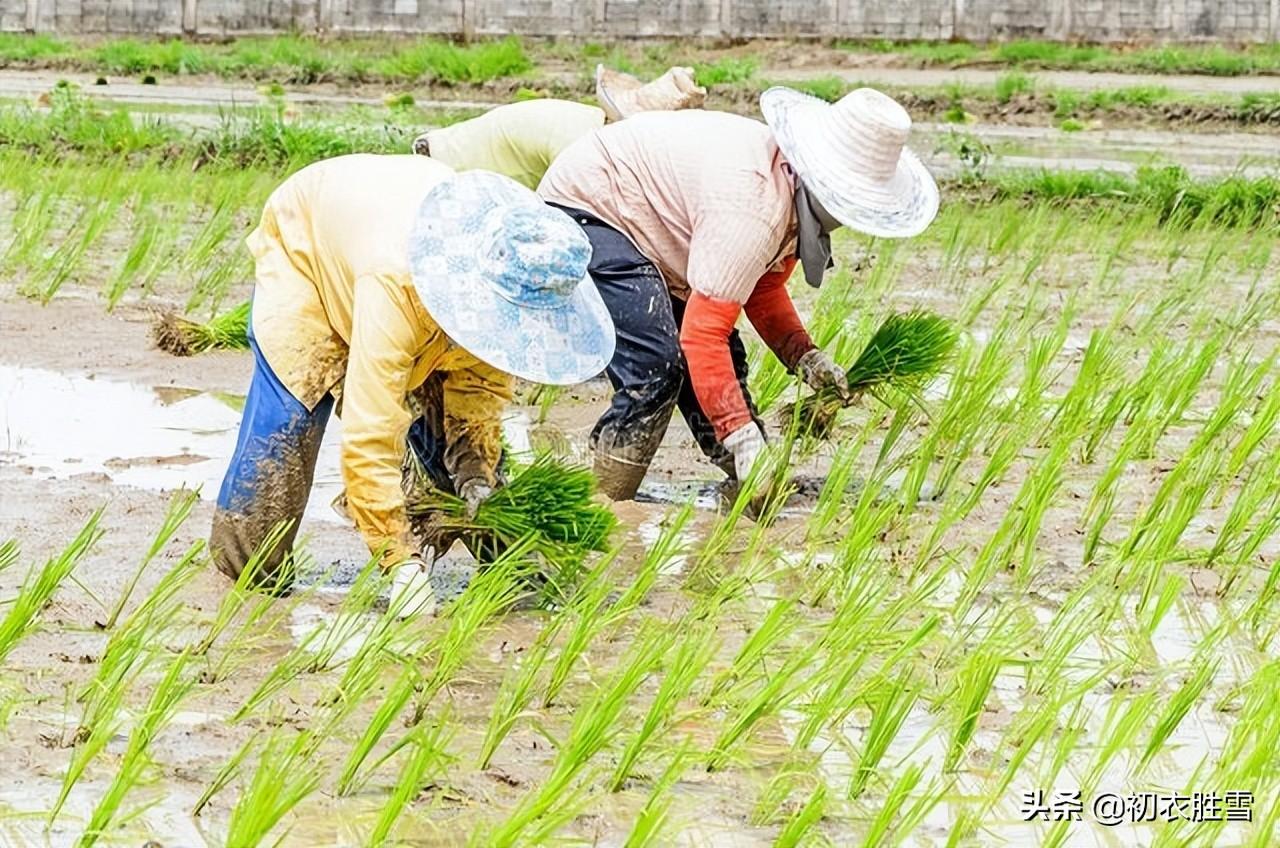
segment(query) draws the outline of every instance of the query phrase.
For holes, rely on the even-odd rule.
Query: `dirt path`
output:
[[[1059,71],[1027,71],[1040,85],[1085,91],[1090,91],[1142,86],[1163,87],[1175,92],[1190,94],[1239,94],[1255,92],[1268,93],[1280,92],[1280,76],[1253,76],[1225,77],[1201,75],[1128,74],[1108,72]],[[952,83],[988,87],[1010,71],[1006,69],[940,68],[920,69],[868,65],[851,68],[843,67],[806,67],[799,69],[762,69],[759,76],[776,81],[807,80],[824,77],[836,77],[850,83],[857,82],[917,88],[936,88]]]
[[[125,103],[216,108],[220,106],[247,105],[265,101],[255,84],[198,77],[160,81],[156,84],[142,84],[130,78],[107,76],[108,84],[98,86],[96,74],[43,71],[0,70],[0,98],[22,98],[39,96],[64,79],[80,85],[89,96]],[[1168,75],[1043,71],[1030,73],[1040,85],[1087,91],[1151,85],[1186,94],[1280,93],[1280,76],[1220,77],[1201,75]],[[913,69],[870,64],[855,67],[809,66],[798,68],[761,68],[757,77],[781,83],[835,76],[845,82],[915,88],[938,88],[951,83],[988,87],[1008,71],[980,69]],[[382,105],[382,93],[407,87],[377,82],[363,87],[345,88],[329,85],[288,87],[285,99],[288,103],[337,106]],[[418,103],[428,107],[484,108],[489,100],[442,98],[433,90],[434,99]],[[542,75],[546,79],[576,80],[576,74],[556,70]],[[421,86],[406,86],[415,91]]]

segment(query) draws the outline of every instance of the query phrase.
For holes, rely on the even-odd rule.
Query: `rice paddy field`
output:
[[[152,324],[166,311],[199,323],[237,308],[252,292],[252,265],[241,243],[268,192],[289,172],[317,158],[354,151],[401,151],[423,126],[461,119],[527,86],[540,63],[594,64],[596,48],[578,44],[496,72],[460,71],[453,103],[438,104],[435,83],[377,62],[337,100],[322,78],[232,106],[112,103],[72,84],[0,103],[0,764],[0,845],[464,845],[1271,846],[1280,841],[1280,539],[1279,185],[1272,164],[1245,157],[1207,174],[1178,158],[1186,148],[1222,149],[1224,126],[1145,114],[1144,132],[1195,137],[1119,168],[1063,167],[1047,155],[992,146],[976,127],[926,130],[919,148],[945,178],[943,211],[925,235],[901,243],[837,234],[837,270],[817,293],[796,279],[791,287],[815,339],[848,366],[887,317],[923,311],[947,318],[957,337],[947,368],[915,392],[868,392],[820,438],[787,430],[796,381],[751,337],[752,389],[791,462],[797,489],[757,523],[716,496],[716,472],[676,420],[636,501],[612,505],[617,522],[601,549],[545,585],[530,579],[547,554],[520,545],[483,572],[458,547],[435,569],[440,615],[399,620],[386,605],[387,580],[328,502],[340,491],[333,422],[302,531],[305,558],[297,591],[279,599],[232,585],[208,563],[204,541],[251,370],[245,351],[215,349],[180,358],[156,348]],[[608,388],[600,381],[556,392],[526,386],[503,424],[513,453],[579,462]],[[110,43],[14,59],[20,41],[0,43],[5,58],[96,75]],[[1232,127],[1257,150],[1274,149],[1274,134],[1262,124]],[[1084,57],[1113,71],[1141,70],[1101,52]],[[1077,138],[1049,122],[1043,145]],[[1266,72],[1274,56],[1261,52],[1242,74]],[[127,73],[159,73],[168,71],[138,59]],[[151,55],[134,43],[107,58]],[[245,60],[249,47],[204,50]],[[751,111],[722,87],[720,105]],[[251,77],[211,64],[200,73]],[[599,55],[644,57],[610,46]]]

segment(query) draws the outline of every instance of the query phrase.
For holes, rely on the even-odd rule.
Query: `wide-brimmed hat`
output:
[[[707,90],[695,83],[692,67],[672,67],[659,77],[645,84],[634,76],[607,68],[599,63],[595,75],[597,99],[610,121],[618,121],[637,113],[648,111],[670,111],[701,107],[705,101]]]
[[[806,187],[826,211],[846,226],[877,237],[909,237],[921,233],[936,216],[940,196],[934,179],[916,155],[905,146],[911,126],[910,117],[899,103],[874,89],[862,88],[851,92],[834,104],[785,87],[772,87],[761,95],[760,106],[781,150]]]
[[[410,238],[410,261],[413,285],[427,312],[453,341],[498,370],[535,382],[550,384],[571,384],[589,379],[604,369],[615,349],[615,331],[608,310],[587,273],[592,248],[582,229],[565,213],[547,206],[535,193],[506,177],[480,170],[455,175],[434,187],[420,205]]]

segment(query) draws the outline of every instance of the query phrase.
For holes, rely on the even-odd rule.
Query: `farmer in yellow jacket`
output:
[[[535,99],[498,106],[475,118],[424,133],[414,140],[413,151],[444,163],[458,171],[481,169],[503,174],[534,190],[554,159],[573,142],[605,125],[644,111],[670,111],[701,107],[707,90],[695,84],[691,68],[674,67],[655,80],[644,84],[632,76],[597,66],[596,87],[600,107],[558,99]]]
[[[513,375],[540,383],[565,384],[586,380],[602,370],[614,348],[613,326],[594,287],[585,283],[590,245],[572,221],[511,180],[485,171],[458,175],[445,165],[420,156],[353,155],[326,160],[297,172],[274,191],[248,244],[257,264],[250,333],[255,369],[235,451],[219,495],[210,544],[220,570],[235,579],[278,524],[288,523],[282,541],[264,561],[255,583],[266,588],[287,589],[289,574],[285,564],[306,504],[325,423],[336,404],[343,421],[342,468],[349,514],[385,567],[397,567],[397,583],[428,593],[423,573],[436,552],[424,549],[410,527],[401,483],[412,394],[429,398],[415,429],[420,433],[419,458],[435,485],[464,498],[472,509],[499,484],[500,413],[511,396]]]

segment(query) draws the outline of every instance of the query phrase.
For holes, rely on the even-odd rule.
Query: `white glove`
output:
[[[422,558],[410,558],[394,567],[389,607],[397,618],[402,619],[417,615],[427,616],[433,614],[436,608],[436,601],[429,577],[429,568]],[[434,550],[428,549],[428,558],[434,561]]]
[[[466,504],[467,518],[474,518],[481,503],[494,493],[494,489],[488,485],[480,478],[474,478],[464,483],[460,488],[459,494]]]
[[[846,372],[825,352],[817,347],[802,355],[795,368],[805,383],[816,391],[831,390],[843,400],[849,400],[850,394]]]
[[[722,441],[733,457],[736,477],[741,484],[747,480],[756,462],[765,451],[767,444],[764,434],[755,422],[750,422],[731,433]]]

